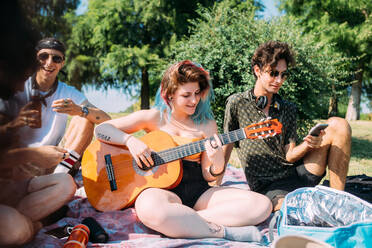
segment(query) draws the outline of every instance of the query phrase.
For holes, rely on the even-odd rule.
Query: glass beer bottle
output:
[[[39,91],[36,89],[32,89],[31,92],[31,97],[28,109],[32,110],[36,110],[39,112],[33,116],[36,120],[36,124],[31,128],[41,128],[41,113],[42,105]]]

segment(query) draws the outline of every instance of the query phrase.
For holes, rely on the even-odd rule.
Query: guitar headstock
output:
[[[252,124],[244,128],[244,131],[248,139],[261,139],[275,136],[276,134],[280,134],[282,131],[282,124],[276,119],[268,119],[261,121],[262,122]]]

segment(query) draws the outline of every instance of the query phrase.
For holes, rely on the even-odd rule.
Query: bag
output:
[[[310,187],[300,188],[286,195],[281,208],[274,216],[270,225],[270,230],[277,222],[278,236],[290,235],[305,235],[325,242],[337,248],[362,247],[368,247],[367,244],[372,244],[372,204],[365,201],[349,193],[323,186]],[[269,238],[273,239],[272,231]]]
[[[345,191],[357,196],[358,197],[367,201],[372,204],[372,177],[362,174],[363,175],[347,176],[347,179],[346,177]],[[325,186],[329,186],[329,180],[324,180],[323,185]]]

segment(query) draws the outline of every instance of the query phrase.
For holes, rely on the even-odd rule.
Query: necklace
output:
[[[186,130],[192,132],[201,132],[195,128],[193,128],[189,127],[184,124],[183,124],[178,121],[172,116],[170,118],[170,124],[171,124],[178,128],[182,130]]]

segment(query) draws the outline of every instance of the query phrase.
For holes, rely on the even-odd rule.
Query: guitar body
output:
[[[144,190],[148,188],[163,188],[168,189],[176,187],[181,181],[183,172],[181,162],[182,158],[205,151],[204,143],[208,140],[214,139],[213,136],[186,144],[177,146],[172,138],[168,133],[161,131],[155,131],[147,134],[140,138],[153,151],[151,155],[155,163],[151,169],[147,170],[140,169],[125,146],[117,146],[104,143],[97,140],[90,144],[83,155],[82,164],[82,173],[85,190],[89,201],[94,208],[100,211],[105,211],[118,210],[132,205],[139,194]],[[221,141],[222,145],[232,143],[244,139],[252,139],[272,137],[281,133],[282,125],[277,119],[269,119],[248,126],[244,128],[238,129],[218,136]]]
[[[182,178],[182,169],[181,160],[176,160],[172,162],[154,167],[146,171],[139,168],[132,157],[127,147],[111,145],[96,140],[90,144],[83,155],[82,164],[82,173],[85,190],[89,201],[94,208],[100,211],[105,211],[118,210],[132,205],[139,194],[144,190],[151,187],[160,188],[173,188],[177,186]],[[177,146],[171,136],[163,131],[153,131],[139,138],[153,150],[157,152]],[[117,190],[111,191],[104,155],[111,154],[113,169],[117,185]]]

